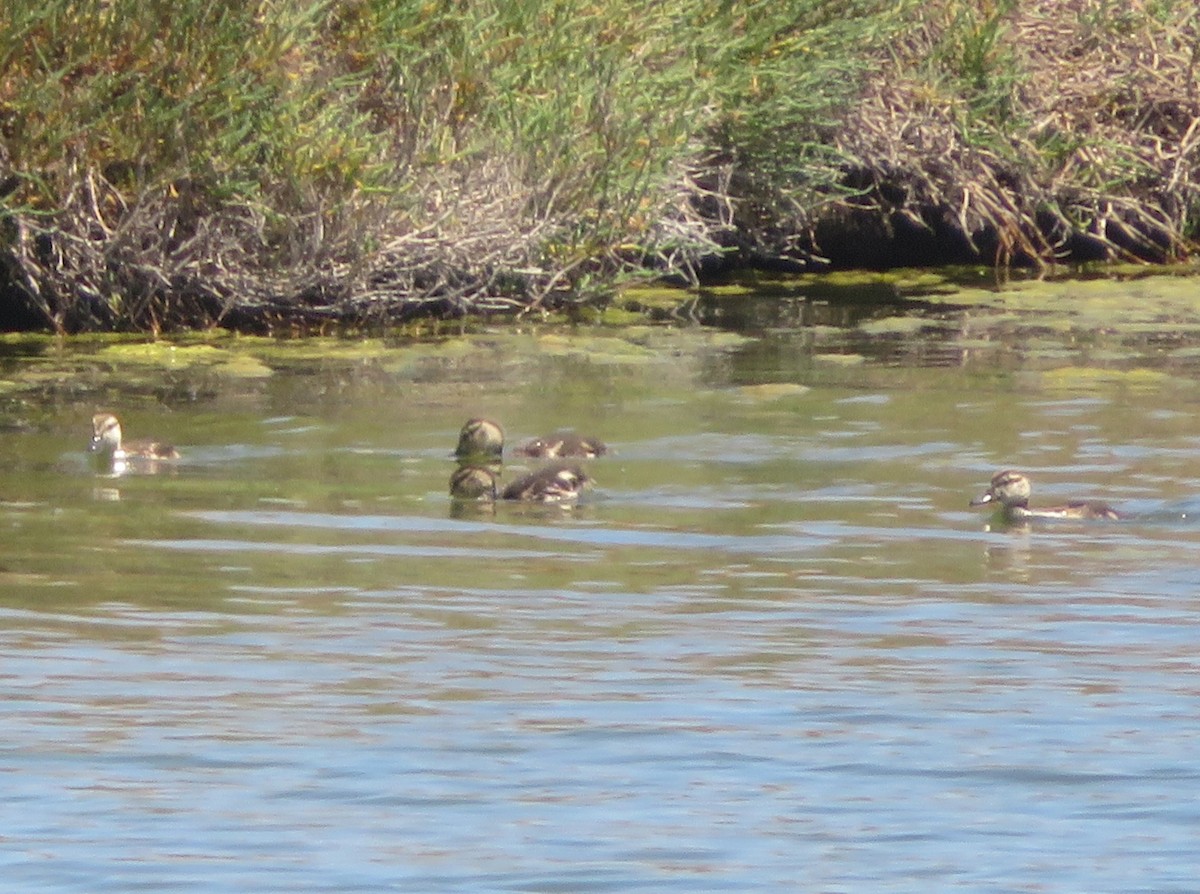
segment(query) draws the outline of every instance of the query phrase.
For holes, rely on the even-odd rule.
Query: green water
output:
[[[1200,708],[1195,682],[1200,554],[1197,406],[1200,316],[1194,280],[1169,277],[1122,282],[1017,283],[997,292],[911,285],[854,302],[807,281],[763,299],[732,292],[702,296],[689,313],[716,325],[491,328],[429,344],[397,339],[279,343],[215,335],[171,345],[10,338],[0,368],[0,523],[5,531],[0,586],[5,831],[0,856],[9,890],[321,891],[834,890],[1187,890],[1200,870],[1193,752]],[[565,426],[606,439],[613,453],[587,463],[598,487],[574,510],[505,504],[462,512],[445,494],[459,425],[480,413],[502,421],[512,443]],[[967,506],[996,469],[1014,466],[1032,475],[1035,502],[1101,496],[1129,512],[1129,522],[1006,529]],[[127,434],[173,440],[185,458],[156,474],[96,475],[84,454],[96,410],[119,411]],[[506,459],[506,481],[535,464]]]

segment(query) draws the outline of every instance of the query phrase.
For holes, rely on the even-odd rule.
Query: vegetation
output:
[[[949,0],[932,0],[921,13],[920,26],[906,32],[880,77],[871,78],[838,135],[837,146],[851,158],[865,192],[855,212],[870,223],[891,212],[887,225],[916,234],[903,241],[916,261],[935,246],[942,258],[1028,264],[1070,260],[1173,260],[1189,251],[1200,227],[1200,10],[1185,0],[994,0],[973,4]]]
[[[8,328],[18,323],[62,330],[173,328],[218,325],[257,330],[396,321],[417,316],[532,310],[604,302],[620,276],[645,269],[690,279],[729,261],[812,267],[971,260],[1043,264],[1061,256],[1166,259],[1182,255],[1197,229],[1200,126],[1200,16],[1191,0],[991,0],[788,0],[784,2],[556,0],[267,0],[245,5],[186,0],[11,0],[0,8],[0,302]]]

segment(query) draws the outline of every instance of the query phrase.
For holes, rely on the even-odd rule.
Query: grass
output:
[[[647,269],[695,280],[715,259],[787,259],[808,265],[866,231],[893,232],[897,213],[921,232],[952,234],[985,261],[1046,263],[1079,243],[1118,258],[1179,255],[1200,218],[1197,189],[1199,13],[1185,0],[1114,4],[1100,0],[926,0],[787,0],[780,2],[560,0],[420,0],[214,4],[206,0],[12,0],[0,9],[0,290],[25,310],[26,322],[56,330],[180,328],[221,324],[256,330],[397,322],[423,315],[536,311],[605,301],[621,278]]]

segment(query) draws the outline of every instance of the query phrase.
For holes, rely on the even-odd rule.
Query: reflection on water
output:
[[[861,331],[819,336],[801,329],[724,343],[673,333],[659,360],[576,355],[548,340],[547,353],[475,376],[449,360],[435,368],[382,359],[370,371],[320,363],[208,389],[196,402],[135,403],[123,417],[176,440],[185,456],[170,473],[97,477],[87,465],[85,428],[95,402],[60,401],[29,426],[3,430],[0,586],[5,890],[172,891],[630,891],[1191,890],[1198,872],[1195,746],[1200,714],[1196,651],[1200,546],[1192,380],[1149,389],[1101,378],[1067,389],[1030,376],[1020,357],[983,374],[976,365],[898,364],[902,352],[866,353],[849,344]],[[459,426],[481,411],[503,418],[513,440],[569,425],[601,434],[615,450],[587,463],[598,485],[576,508],[453,503],[445,489]],[[1038,500],[1101,496],[1131,513],[1128,521],[999,527],[967,505],[997,469],[1015,464],[1036,477]],[[1067,365],[1083,365],[1076,333],[1059,340]],[[535,459],[506,458],[504,481],[537,467]]]

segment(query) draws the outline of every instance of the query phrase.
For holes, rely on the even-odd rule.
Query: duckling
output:
[[[564,503],[578,499],[582,491],[592,486],[594,482],[579,466],[572,464],[556,463],[524,476],[505,487],[501,494],[502,499],[546,503]]]
[[[1003,470],[994,475],[987,490],[971,501],[970,506],[980,506],[994,502],[999,503],[1005,519],[1009,521],[1022,521],[1034,518],[1054,519],[1115,520],[1122,518],[1119,513],[1104,503],[1088,501],[1073,501],[1061,506],[1037,509],[1030,509],[1027,504],[1031,494],[1031,481],[1023,474],[1014,470]]]
[[[575,465],[555,464],[531,473],[515,481],[497,493],[497,474],[485,466],[469,465],[459,468],[450,478],[450,494],[454,500],[488,502],[500,499],[511,501],[551,503],[563,503],[577,499],[582,491],[592,485],[593,480]]]
[[[144,439],[124,442],[122,438],[122,431],[118,419],[112,414],[102,413],[92,416],[93,434],[90,444],[90,452],[94,454],[102,461],[110,465],[132,459],[155,461],[170,461],[180,459],[180,454],[172,445]]]
[[[555,458],[572,457],[593,458],[607,453],[607,446],[600,440],[564,431],[527,441],[516,448],[514,452],[525,456],[543,458]]]
[[[472,418],[465,423],[461,430],[455,454],[461,460],[476,458],[487,458],[498,462],[501,458],[504,441],[504,432],[499,424],[491,420],[483,418]]]
[[[599,439],[580,436],[572,432],[562,431],[525,442],[513,450],[515,454],[537,458],[564,458],[569,457],[592,458],[607,453],[607,446]],[[502,455],[505,437],[503,429],[497,422],[483,418],[471,418],[461,429],[455,456],[462,460],[485,458],[498,462]]]

